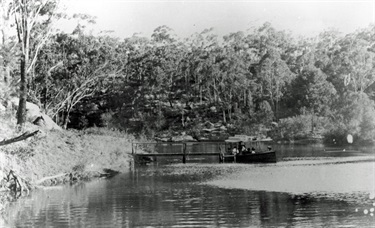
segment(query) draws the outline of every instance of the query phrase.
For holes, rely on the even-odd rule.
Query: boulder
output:
[[[225,126],[221,126],[220,129],[222,131],[227,131],[227,128]]]
[[[55,123],[49,116],[41,112],[39,107],[35,104],[28,102],[26,102],[26,120],[47,130],[62,130],[62,128]],[[10,105],[11,105],[13,109],[17,109],[19,104],[19,98],[13,97],[10,101]]]
[[[179,136],[173,136],[172,139],[173,142],[177,142],[190,141],[196,141],[192,136],[188,135],[181,135]]]
[[[167,137],[161,137],[163,138],[159,137],[154,137],[154,138],[156,141],[167,142],[171,141],[171,138]]]
[[[28,102],[26,102],[26,112],[27,110],[26,117],[27,121],[32,122],[38,117],[39,117],[41,112],[40,113],[40,108],[35,104]],[[17,110],[19,105],[19,98],[15,97],[14,97],[10,99],[10,103],[13,109]]]
[[[49,116],[42,113],[39,114],[41,115],[37,117],[32,123],[38,126],[42,127],[47,130],[62,130],[62,128],[55,123]]]

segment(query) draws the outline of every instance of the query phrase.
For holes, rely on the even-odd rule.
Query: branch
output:
[[[48,70],[48,73],[51,73],[54,69],[58,67],[63,66],[63,61],[60,61],[57,63]]]
[[[18,39],[19,43],[21,43],[23,39],[22,40],[23,36],[21,25],[19,19],[18,17],[17,19],[17,14],[15,14],[15,19],[17,34]],[[25,51],[23,50],[22,50],[23,52]],[[23,49],[23,46],[22,47]]]
[[[0,146],[1,146],[13,143],[24,140],[35,135],[41,131],[38,130],[31,133],[27,132],[26,132],[23,134],[14,138],[6,140],[4,140],[0,142]]]
[[[41,10],[46,4],[46,2],[42,3],[41,1],[40,4],[36,11],[34,11],[34,15],[33,16],[31,12],[30,15],[30,28],[32,28],[37,20],[37,19],[39,16],[39,14]]]
[[[32,61],[30,63],[28,69],[27,67],[27,72],[31,72],[30,71],[33,67],[33,66],[35,63],[37,59],[38,55],[39,52],[41,48],[47,40],[48,39],[50,34],[48,32],[43,39],[42,37],[42,39],[38,44],[35,51]]]

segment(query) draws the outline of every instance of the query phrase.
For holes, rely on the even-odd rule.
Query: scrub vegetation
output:
[[[57,130],[47,131],[39,129],[38,134],[25,140],[7,145],[0,146],[0,193],[0,205],[4,206],[9,200],[13,200],[35,188],[68,183],[72,184],[78,181],[90,180],[93,178],[110,177],[118,172],[127,171],[132,164],[131,151],[131,143],[136,139],[131,135],[108,129],[89,128],[81,131],[69,130],[65,130],[61,131]],[[19,134],[16,130],[16,118],[10,118],[0,115],[0,135],[8,137]],[[30,131],[38,130],[37,126],[27,123],[24,127],[26,131]]]

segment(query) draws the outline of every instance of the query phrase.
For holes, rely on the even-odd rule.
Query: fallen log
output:
[[[41,179],[36,181],[35,184],[39,185],[40,184],[44,182],[45,181],[58,178],[68,175],[68,173],[63,173],[59,174],[52,176],[45,177]]]
[[[41,131],[37,130],[33,132],[32,133],[26,132],[21,135],[14,138],[13,138],[6,140],[0,141],[0,146],[1,146],[13,143],[24,140],[35,135]]]

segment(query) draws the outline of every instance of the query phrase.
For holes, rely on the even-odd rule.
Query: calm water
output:
[[[35,191],[29,196],[10,205],[0,222],[0,227],[208,227],[375,227],[375,220],[371,212],[375,206],[375,201],[372,197],[375,182],[373,174],[375,170],[374,155],[372,149],[359,151],[352,148],[325,148],[321,146],[308,147],[304,146],[274,146],[280,154],[278,164],[241,165],[237,164],[217,164],[215,158],[206,158],[205,162],[201,159],[190,159],[189,164],[165,164],[180,158],[174,158],[158,161],[156,165],[133,167],[127,172],[108,180],[103,179],[81,184]],[[199,172],[190,172],[194,169]]]

